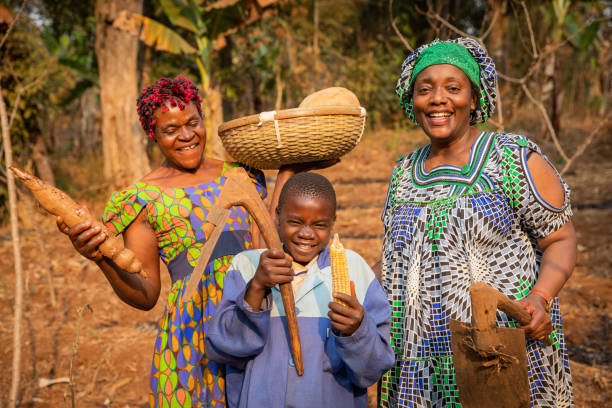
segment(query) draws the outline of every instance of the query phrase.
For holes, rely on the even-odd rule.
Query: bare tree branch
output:
[[[17,95],[15,101],[8,124],[9,130],[12,128],[13,123],[16,113],[22,94],[26,92],[27,90],[35,85],[47,75],[51,65],[47,65],[47,67],[38,76],[35,80],[31,82],[24,86],[22,86],[19,80],[15,76],[15,79],[18,83]]]
[[[412,52],[414,50],[413,49],[401,33],[396,24],[396,19],[393,18],[393,9],[392,11],[393,0],[389,0],[389,13],[391,25],[395,32],[402,42],[407,49]]]
[[[522,83],[526,83],[527,79],[533,75],[541,62],[549,55],[556,52],[582,32],[593,23],[603,21],[608,21],[608,18],[593,18],[576,30],[576,32],[555,44],[550,44],[546,46],[542,52],[537,54],[537,58],[533,58],[532,64],[525,75],[520,78],[511,77],[498,72],[498,76],[508,81],[521,84]]]
[[[503,124],[491,118],[488,118],[487,123],[489,123],[496,127],[499,131],[503,131],[504,129]]]
[[[538,53],[533,32],[529,14],[527,9],[525,9],[527,24],[529,28],[532,46],[534,51],[534,55],[532,63],[527,72],[523,77],[519,78],[512,77],[498,72],[498,76],[507,81],[519,84],[525,83],[528,78],[533,75],[540,62],[546,56],[555,52],[561,48],[592,24],[599,21],[607,21],[607,18],[592,18],[575,32],[557,44],[553,44],[547,47],[542,54]],[[471,38],[479,42],[486,51],[483,39],[488,35],[491,28],[497,17],[492,17],[492,24],[482,36],[477,36],[471,35],[461,30],[435,12],[428,1],[429,7],[425,12],[415,5],[417,12],[428,17],[438,21],[454,32],[462,36]],[[520,5],[525,6],[524,1],[520,0]]]
[[[530,47],[531,49],[531,47],[525,39],[525,36],[523,32],[524,31],[521,24],[517,24],[518,38],[523,49],[529,54],[531,54]],[[518,22],[520,19],[519,11],[517,10],[517,6],[516,1],[511,1],[509,4],[511,7],[515,20]]]
[[[579,156],[583,154],[586,149],[600,133],[599,131],[603,125],[608,123],[612,118],[612,113],[608,113],[608,115],[604,119],[600,120],[598,125],[592,131],[587,137],[578,149],[574,153],[566,162],[563,168],[560,173],[562,175],[566,173],[574,162]]]
[[[498,129],[498,130],[503,131],[504,129],[503,104],[502,106],[501,93],[499,88],[498,86],[497,93],[497,107],[498,121],[496,125]]]
[[[560,144],[553,126],[545,107],[541,102],[535,99],[529,90],[525,83],[521,83],[521,87],[526,95],[540,110],[545,121],[547,127],[551,135],[554,144],[561,157],[566,161],[570,160]]]
[[[13,329],[13,348],[12,371],[11,387],[9,395],[9,403],[11,407],[16,407],[18,403],[19,382],[21,373],[21,328],[23,312],[23,272],[20,248],[20,238],[18,226],[15,182],[12,173],[7,171],[7,184],[9,203],[9,213],[11,228],[11,235],[13,243],[13,247],[15,278],[14,322]],[[2,93],[2,89],[0,84],[0,123],[5,159],[6,168],[12,164],[12,152],[10,139],[9,126],[5,102]],[[3,46],[14,26],[20,17],[28,0],[24,0],[16,16],[0,41],[0,49]]]
[[[485,41],[483,40],[489,35],[497,20],[500,14],[500,12],[498,8],[496,8],[493,15],[491,19],[491,22],[487,30],[485,30],[483,34],[479,37],[481,43]]]
[[[431,11],[431,9],[428,9],[427,14],[427,16],[436,20],[451,30],[464,37],[467,37],[472,38],[480,42],[480,39],[461,30],[452,24],[442,17],[437,13]]]
[[[7,39],[15,24],[20,17],[24,9],[27,2],[27,0],[24,0],[17,14],[9,26],[0,43],[0,47],[1,49]]]
[[[497,73],[498,77],[499,77],[507,81],[518,84],[522,84],[526,79],[526,76],[525,76],[521,78],[517,78],[509,76],[500,72]]]
[[[11,229],[11,236],[13,243],[14,269],[15,271],[15,288],[13,338],[12,378],[9,399],[10,407],[15,407],[19,404],[17,399],[19,388],[19,383],[21,371],[21,330],[23,311],[23,272],[20,248],[20,239],[18,225],[15,181],[12,173],[7,171],[7,182],[9,205],[8,204]],[[0,125],[5,157],[5,164],[7,169],[12,163],[12,153],[6,107],[2,93],[1,83],[0,85]]]
[[[529,12],[524,0],[520,0],[519,3],[523,9],[523,10],[525,14],[531,42],[533,52],[532,53],[533,58],[538,58],[538,52],[536,44],[534,32],[532,26]]]
[[[430,1],[428,3],[428,7],[427,11],[423,11],[415,5],[415,7],[419,13],[424,15],[429,18],[433,19],[440,22],[443,25],[452,31],[461,36],[470,38],[475,40],[482,46],[485,51],[488,51],[484,43],[484,39],[489,33],[495,22],[497,18],[498,12],[492,17],[492,23],[483,36],[478,37],[478,36],[471,35],[463,31],[445,19],[438,13],[434,11]]]
[[[12,129],[13,122],[16,115],[17,108],[18,108],[21,97],[21,91],[20,88],[17,92],[17,96],[16,96],[12,111],[8,122],[8,126],[9,132],[11,128]]]
[[[85,309],[86,309],[93,313],[93,308],[88,304],[86,304],[77,310],[78,315],[76,336],[72,351],[69,368],[69,383],[71,398],[72,408],[76,408],[75,399],[75,390],[73,378],[73,363],[78,351],[78,344],[79,340],[82,315]]]

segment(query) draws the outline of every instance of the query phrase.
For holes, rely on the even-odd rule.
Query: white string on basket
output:
[[[263,123],[264,122],[273,120],[274,122],[275,131],[277,140],[277,148],[281,148],[282,146],[281,138],[278,124],[278,120],[276,118],[277,111],[268,111],[266,112],[261,112],[259,116],[259,122],[256,127],[260,127]]]
[[[361,110],[360,117],[363,117],[361,133],[357,141],[358,144],[360,142],[363,135],[365,129],[366,115],[366,110],[364,107],[360,107],[360,112]]]

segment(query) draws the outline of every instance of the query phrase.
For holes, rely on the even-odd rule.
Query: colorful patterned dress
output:
[[[430,150],[427,146],[400,160],[393,172],[383,215],[384,232],[382,281],[392,308],[391,341],[396,354],[396,364],[383,377],[381,384],[381,407],[460,407],[455,380],[448,323],[450,318],[469,323],[471,319],[471,308],[468,287],[474,282],[484,281],[517,301],[526,296],[538,278],[541,253],[534,239],[549,236],[570,219],[569,189],[564,182],[565,202],[561,208],[556,208],[544,200],[537,191],[526,164],[529,149],[541,154],[539,147],[522,136],[507,133],[497,134],[482,132],[473,144],[468,165],[461,168],[449,165],[439,166],[429,171],[425,170],[425,160]],[[573,405],[571,378],[558,302],[556,298],[550,312],[554,329],[550,336],[553,346],[546,346],[540,341],[526,340],[531,405],[539,407],[568,407]],[[496,323],[501,327],[516,327],[515,322],[499,311]]]
[[[105,223],[114,234],[119,234],[146,208],[149,223],[155,231],[160,256],[170,272],[172,283],[165,310],[160,320],[157,338],[155,343],[150,386],[149,402],[151,407],[225,407],[225,383],[223,366],[206,359],[204,347],[204,338],[208,323],[221,299],[223,288],[223,279],[234,255],[251,247],[251,217],[243,207],[232,207],[231,213],[196,292],[191,300],[183,304],[182,295],[205,242],[205,238],[201,228],[211,207],[223,188],[226,171],[238,164],[224,163],[221,175],[213,181],[195,186],[182,188],[162,188],[139,181],[125,190],[113,194],[106,207],[103,218]],[[263,199],[266,193],[264,176],[262,172],[246,169]]]

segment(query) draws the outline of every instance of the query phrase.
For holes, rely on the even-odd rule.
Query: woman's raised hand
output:
[[[75,249],[83,256],[94,261],[100,261],[103,257],[98,248],[100,244],[105,241],[106,237],[101,228],[88,221],[83,222],[75,225],[71,228],[66,225],[62,217],[58,216],[56,220],[59,231],[67,235],[70,239]]]

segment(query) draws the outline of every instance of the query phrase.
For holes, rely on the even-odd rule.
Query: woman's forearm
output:
[[[275,223],[276,217],[276,211],[278,204],[281,190],[286,182],[295,172],[288,168],[284,167],[279,170],[273,192],[271,198],[268,211],[274,224]],[[263,237],[257,225],[253,223],[252,231],[253,247],[257,249],[266,248],[267,246]]]
[[[273,220],[277,219],[276,218],[276,209],[277,209],[281,191],[285,183],[297,172],[288,166],[284,166],[279,169],[273,193],[271,199],[269,209],[270,214]]]
[[[148,277],[144,278],[140,275],[128,272],[119,267],[110,258],[104,257],[97,264],[102,271],[117,295],[123,302],[133,307],[144,310],[149,310],[154,307],[159,296],[159,289],[156,290],[150,279],[155,279],[151,272],[147,273]]]
[[[532,290],[536,294],[539,290],[545,295],[551,298],[555,297],[560,291],[571,275],[576,264],[577,248],[577,244],[575,232],[573,225],[570,221],[554,233],[545,238],[538,240],[538,245],[542,248],[543,252],[540,268],[539,276]]]

